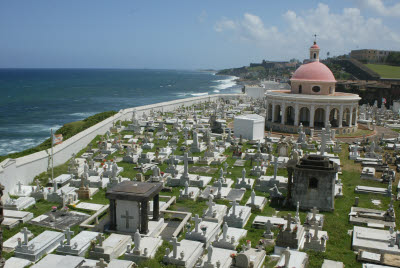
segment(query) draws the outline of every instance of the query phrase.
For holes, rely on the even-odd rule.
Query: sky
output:
[[[400,0],[337,0],[325,1],[303,0],[248,0],[244,1],[234,0],[157,0],[115,0],[67,0],[0,0],[0,68],[139,68],[162,69],[200,69],[209,68],[218,69],[244,66],[252,62],[260,62],[264,60],[281,61],[293,58],[302,60],[307,57],[309,47],[314,39],[313,35],[317,34],[317,41],[321,48],[321,57],[347,54],[353,49],[371,48],[377,49],[400,50]]]

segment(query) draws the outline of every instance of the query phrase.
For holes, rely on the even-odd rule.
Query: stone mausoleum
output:
[[[149,229],[149,209],[148,207],[151,200],[153,200],[153,210],[152,221],[156,222],[163,221],[159,216],[159,193],[163,187],[161,183],[153,183],[133,181],[125,181],[116,185],[106,192],[106,196],[110,201],[110,221],[108,231],[113,232],[131,234],[135,234],[137,228],[141,234],[148,234],[150,230]],[[155,225],[158,226],[157,222]]]
[[[302,124],[306,133],[310,134],[310,128],[318,129],[327,128],[330,123],[332,129],[336,129],[337,134],[356,132],[357,128],[357,123],[358,103],[361,98],[356,94],[337,92],[335,90],[336,81],[334,75],[328,67],[319,61],[319,55],[320,49],[315,41],[310,48],[310,58],[295,71],[291,79],[291,90],[270,90],[266,92],[266,105],[267,109],[266,120],[266,128],[282,132],[297,133],[299,125]]]
[[[289,176],[289,200],[291,200],[292,205],[296,206],[298,201],[301,209],[310,209],[315,207],[322,211],[334,211],[335,186],[335,182],[338,170],[338,165],[334,162],[330,160],[328,156],[314,155],[306,155],[294,166],[293,170]]]

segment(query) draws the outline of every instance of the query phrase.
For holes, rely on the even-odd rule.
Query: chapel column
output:
[[[310,127],[314,127],[314,120],[315,110],[315,106],[313,105],[311,105],[310,112],[310,121],[309,125]]]
[[[356,119],[355,117],[355,122],[354,126],[357,127],[358,125],[358,121],[357,123],[358,117],[358,104],[355,109],[356,109],[356,114],[355,112]]]
[[[276,104],[274,103],[272,103],[272,113],[271,122],[274,123],[275,119],[275,108]]]
[[[342,126],[343,118],[343,105],[340,105],[339,115],[339,119],[338,126],[340,128],[344,127]]]
[[[299,110],[299,106],[296,102],[295,109],[295,114],[294,125],[297,126],[299,125],[299,116],[300,118]]]
[[[158,194],[154,197],[153,202],[153,220],[158,221],[159,219],[159,194]]]
[[[281,124],[285,124],[286,110],[286,103],[283,102],[281,106],[281,114],[282,112],[281,120]]]
[[[116,230],[116,212],[115,199],[110,199],[110,207],[109,205],[110,211],[110,229],[112,230]]]
[[[330,106],[327,106],[325,110],[325,120],[324,125],[326,129],[329,123],[330,110]]]
[[[352,120],[353,112],[353,108],[351,105],[350,110],[350,116],[349,123],[349,127],[352,127]]]
[[[148,232],[148,200],[145,200],[141,202],[141,220],[140,233],[145,234]]]

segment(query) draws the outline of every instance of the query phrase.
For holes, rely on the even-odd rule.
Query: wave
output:
[[[67,114],[70,116],[82,118],[86,118],[95,114],[97,113],[95,112],[77,112],[79,113],[75,113]]]
[[[63,126],[61,125],[55,125],[35,124],[11,124],[13,125],[9,125],[6,127],[0,127],[0,132],[5,131],[3,132],[12,133],[33,133],[48,132],[50,137],[50,130],[53,129],[53,131],[57,130]]]
[[[229,78],[220,80],[215,80],[211,82],[220,83],[217,85],[211,87],[214,88],[217,90],[223,90],[231,88],[237,85],[236,81],[235,80],[239,77],[231,76]]]
[[[31,138],[26,138],[22,139],[0,139],[0,155],[5,155],[25,150],[33,147],[36,146],[45,140],[46,139],[40,138],[35,139]]]
[[[206,93],[195,93],[189,94],[192,96],[203,96],[208,95],[208,92],[204,92]]]

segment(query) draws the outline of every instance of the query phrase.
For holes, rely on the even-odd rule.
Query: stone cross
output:
[[[199,223],[203,222],[202,221],[202,219],[198,217],[200,216],[197,214],[196,213],[195,217],[190,218],[195,222],[195,232],[198,233],[199,231]]]
[[[312,215],[312,219],[310,220],[315,221],[316,221],[316,213],[318,213],[319,212],[316,207],[313,207],[312,211],[311,209]]]
[[[297,201],[296,211],[296,215],[295,218],[298,223],[300,223],[299,209],[300,203],[301,202]]]
[[[218,195],[220,196],[216,196],[219,198],[222,193],[221,191],[222,189],[222,181],[220,180],[218,180],[217,184],[218,190],[217,195]]]
[[[182,245],[179,243],[181,242],[178,242],[176,237],[173,237],[172,240],[172,242],[171,242],[173,246],[173,258],[177,258],[177,250],[178,246]]]
[[[322,128],[321,135],[321,140],[320,153],[322,156],[325,155],[326,143],[326,137],[325,128]]]
[[[225,222],[223,226],[223,241],[226,241],[227,240],[227,236],[228,228],[229,228],[227,224],[227,222]]]
[[[23,244],[27,245],[28,243],[28,236],[32,233],[25,227],[24,227],[21,232],[22,234],[23,232],[24,238]]]
[[[318,225],[318,223],[316,222],[313,227],[314,227],[314,234],[312,238],[312,240],[318,240],[318,230],[319,232],[318,228],[319,230]]]
[[[18,186],[18,192],[21,193],[22,191],[22,184],[19,180],[17,184]]]
[[[52,182],[53,184],[54,192],[57,192],[58,188],[56,187],[58,186],[56,181],[54,178]]]
[[[286,218],[287,222],[287,225],[286,230],[289,230],[290,232],[291,228],[291,221],[292,217],[290,213],[289,212]]]
[[[187,176],[188,174],[188,153],[185,153],[184,156],[184,176]]]
[[[224,164],[224,169],[225,173],[227,173],[227,169],[229,166],[229,165],[226,161]]]
[[[208,202],[205,204],[207,204],[209,209],[208,212],[208,213],[211,217],[213,213],[213,206],[215,205],[215,201],[214,203],[213,200],[214,198],[212,194],[209,194]]]
[[[108,265],[102,257],[101,259],[100,257],[99,262],[96,263],[96,267],[103,268],[109,267],[108,266]]]
[[[242,173],[242,180],[244,183],[246,175],[246,171],[245,168],[243,168]]]
[[[266,233],[266,234],[270,234],[271,233],[271,229],[273,225],[269,219],[265,225]]]
[[[69,229],[71,228],[67,228],[64,232],[65,235],[67,240],[66,244],[69,245],[70,245],[71,237],[74,233],[74,232]]]
[[[251,205],[255,205],[255,199],[256,195],[254,189],[253,189],[251,193]]]
[[[223,180],[224,176],[224,172],[222,166],[220,169],[220,178],[222,178]]]
[[[273,161],[274,165],[274,179],[275,181],[277,176],[278,162],[278,157],[275,156],[274,159],[274,163]]]
[[[134,235],[134,247],[135,245],[134,250],[136,251],[140,251],[141,236],[139,232],[139,230],[136,230],[135,234]]]
[[[128,230],[129,226],[129,221],[130,219],[134,219],[134,218],[133,216],[129,216],[129,214],[128,210],[126,210],[125,215],[121,215],[121,218],[124,219],[125,219],[126,223],[126,227]]]
[[[99,245],[99,246],[103,246],[104,237],[103,234],[99,233],[97,237]]]
[[[189,194],[189,190],[188,189],[189,185],[187,181],[185,181],[184,188],[185,186],[184,191],[184,196],[188,196]]]
[[[232,215],[236,215],[236,209],[237,203],[235,199],[231,204],[232,204]]]
[[[206,249],[208,250],[207,255],[207,263],[211,263],[213,251],[213,248],[211,244],[210,244],[208,248]]]
[[[289,267],[290,254],[289,247],[287,247],[287,248],[283,253],[285,258],[285,262],[284,267]]]

